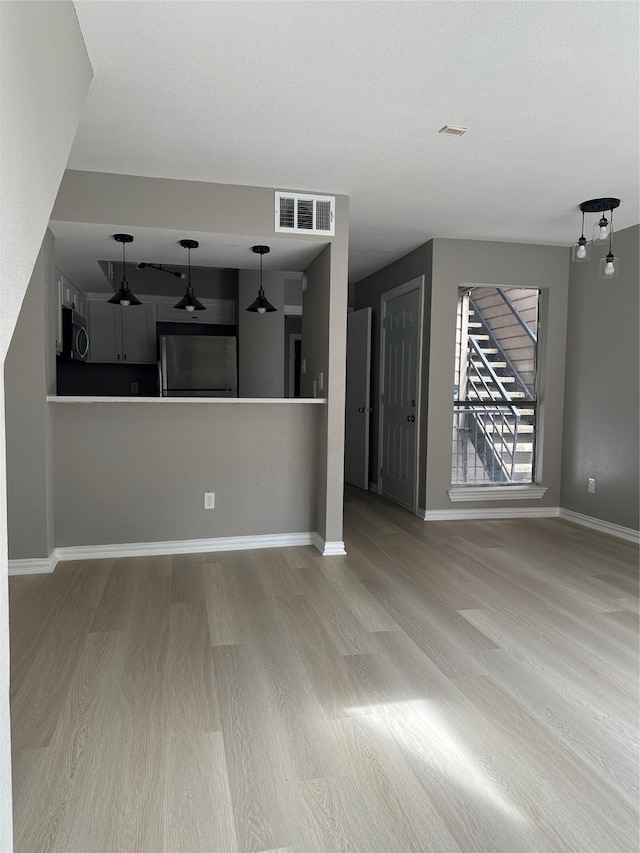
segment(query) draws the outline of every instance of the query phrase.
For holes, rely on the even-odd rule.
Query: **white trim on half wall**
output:
[[[161,556],[177,554],[208,553],[214,552],[307,546],[314,545],[323,556],[347,555],[343,541],[326,541],[316,532],[303,532],[302,533],[274,534],[151,542],[76,546],[61,547],[56,549],[49,558],[14,560],[9,560],[9,574],[17,576],[52,572],[59,561],[110,559],[143,556]]]
[[[46,573],[52,573],[59,559],[57,551],[53,551],[49,558],[33,559],[16,559],[8,561],[8,576],[30,575]]]
[[[325,540],[317,533],[315,533],[313,543],[320,553],[324,556],[341,556],[347,554],[344,543],[343,541],[329,541]]]
[[[137,543],[109,544],[105,545],[62,547],[57,549],[58,560],[80,560],[145,556],[157,556],[177,554],[206,553],[214,552],[302,546],[315,544],[313,533],[289,533],[230,537]]]

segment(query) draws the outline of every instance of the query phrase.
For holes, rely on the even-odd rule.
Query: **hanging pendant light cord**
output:
[[[612,254],[612,246],[613,224],[613,209],[611,209],[610,214],[609,238],[609,254]]]
[[[582,224],[581,235],[584,239],[584,221],[585,213],[586,212],[582,211]]]
[[[122,277],[123,281],[126,281],[126,277],[125,256],[125,243],[123,240],[122,244],[123,262],[123,272]]]

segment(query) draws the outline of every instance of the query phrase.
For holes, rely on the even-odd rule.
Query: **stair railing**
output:
[[[473,336],[469,336],[471,348],[499,392],[502,399],[495,400],[489,384],[473,359],[469,360],[467,381],[477,396],[477,402],[471,400],[465,401],[473,405],[475,409],[481,408],[483,415],[481,419],[475,411],[467,412],[474,418],[477,430],[482,433],[483,445],[491,449],[494,465],[494,470],[496,462],[506,480],[512,480],[515,468],[519,423],[521,416],[519,410],[512,404],[510,395],[481,349],[478,340]],[[488,400],[483,400],[479,394],[482,389],[488,396]],[[509,458],[509,467],[504,464],[504,454]],[[487,430],[487,422],[492,426],[491,430]],[[513,425],[510,421],[509,415],[513,418]],[[500,447],[498,450],[498,435]]]
[[[496,289],[504,302],[530,339],[535,343],[537,343],[537,334],[531,329],[518,309],[513,303],[503,288],[496,288]]]
[[[515,380],[518,387],[525,395],[524,399],[531,401],[533,398],[529,389],[523,381],[519,372],[495,336],[480,310],[472,298],[469,298],[469,305],[474,312],[474,316],[481,322],[483,333],[489,337],[491,346],[497,350],[500,358],[506,364],[511,375]]]

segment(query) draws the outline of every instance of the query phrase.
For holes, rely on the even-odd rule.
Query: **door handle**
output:
[[[415,422],[415,416],[413,415],[408,415],[407,417],[407,421],[412,423]]]

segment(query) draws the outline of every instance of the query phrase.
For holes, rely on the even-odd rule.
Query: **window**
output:
[[[535,478],[536,402],[536,373],[539,291],[531,289],[486,287],[460,288],[457,314],[453,422],[452,485],[500,485],[533,483]]]

